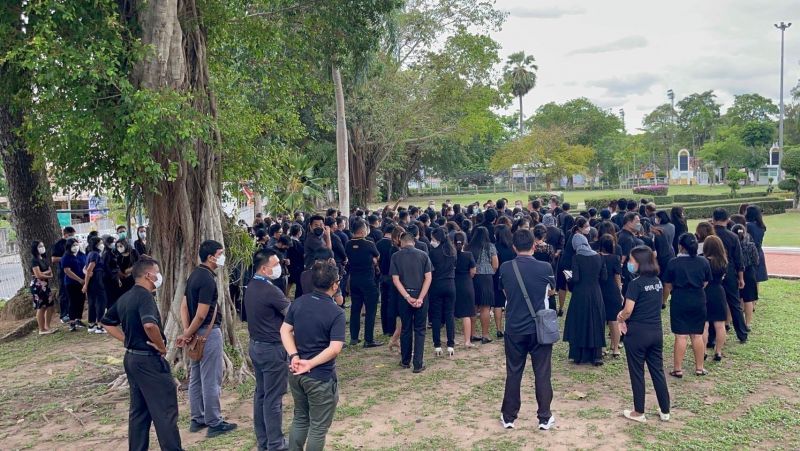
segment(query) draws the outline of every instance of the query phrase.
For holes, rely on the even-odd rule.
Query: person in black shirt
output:
[[[380,284],[380,310],[382,331],[384,335],[390,337],[395,334],[396,328],[397,306],[396,308],[397,294],[391,278],[390,269],[391,258],[393,254],[399,250],[392,238],[396,227],[390,223],[383,227],[384,237],[375,244],[379,254]],[[390,347],[395,345],[391,342]],[[403,229],[396,229],[399,231]]]
[[[301,224],[292,224],[289,229],[289,233],[292,244],[287,251],[287,257],[289,261],[288,269],[289,273],[288,286],[286,292],[290,291],[293,285],[295,288],[294,298],[300,297],[303,293],[300,282],[300,278],[304,268],[304,247],[301,239],[303,231]]]
[[[281,275],[273,281],[273,284],[286,294],[288,293],[287,288],[288,264],[288,259],[287,257],[289,249],[292,245],[292,240],[286,236],[280,236],[274,246],[271,247],[276,253],[279,259],[281,268]]]
[[[670,399],[663,367],[663,336],[660,311],[663,300],[663,286],[657,276],[659,271],[654,252],[646,246],[638,246],[630,251],[630,258],[626,265],[629,274],[635,274],[639,276],[630,282],[625,295],[626,300],[624,308],[617,317],[621,332],[626,335],[625,342],[626,355],[634,401],[634,410],[623,410],[624,417],[639,422],[645,422],[645,394],[644,365],[647,364],[657,396],[662,421],[669,421]]]
[[[455,336],[455,319],[454,315],[456,291],[455,284],[455,278],[456,250],[442,227],[432,230],[431,250],[429,256],[433,267],[431,287],[429,296],[432,328],[432,337],[436,355],[442,356],[441,341],[441,326],[443,321],[446,327],[447,349],[449,357],[454,356]]]
[[[312,268],[313,293],[308,293],[292,302],[280,331],[282,341],[290,362],[289,384],[294,400],[294,413],[289,442],[290,450],[324,450],[325,438],[333,419],[338,401],[338,383],[334,362],[344,346],[345,336],[345,316],[343,310],[335,304],[332,297],[339,289],[339,273],[333,262],[316,262]]]
[[[47,259],[46,248],[43,242],[34,240],[31,244],[31,252],[32,256],[31,265],[31,276],[30,289],[33,300],[33,307],[36,312],[36,317],[39,335],[46,335],[56,332],[57,328],[50,328],[51,324],[54,302],[52,298],[51,287],[53,276],[53,272]]]
[[[331,236],[330,229],[324,226],[324,220],[322,216],[314,215],[309,219],[309,232],[306,236],[304,243],[304,268],[309,269],[313,264],[318,250],[322,248],[332,249],[331,242]]]
[[[374,215],[368,215],[368,221],[370,229],[367,238],[372,240],[376,244],[382,239],[384,235],[380,227],[380,221],[378,217]]]
[[[145,451],[149,449],[150,425],[154,425],[161,450],[182,450],[181,439],[178,428],[178,410],[177,389],[171,373],[169,364],[163,357],[167,351],[160,314],[152,293],[160,287],[163,280],[157,260],[143,259],[134,264],[133,275],[136,284],[114,304],[109,309],[101,321],[109,335],[123,342],[126,349],[123,363],[130,389],[130,402],[128,432],[129,449],[133,451]]]
[[[420,240],[420,236],[419,229],[415,224],[411,224],[406,227],[406,232],[412,235],[415,239],[414,247],[419,250],[423,251],[427,254],[429,253],[429,249],[428,245],[424,242]]]
[[[374,340],[374,331],[378,300],[378,288],[375,282],[375,268],[380,254],[372,241],[366,239],[367,225],[363,220],[358,219],[352,225],[353,239],[347,242],[346,249],[351,299],[352,303],[350,314],[350,344],[355,345],[359,343],[360,324],[362,308],[366,310],[364,322],[364,348],[380,347],[383,343]]]
[[[150,248],[149,243],[147,240],[147,226],[139,226],[137,229],[137,237],[138,239],[134,242],[134,246],[139,255],[148,255],[150,252]]]
[[[68,226],[63,229],[62,238],[53,244],[51,252],[51,264],[58,268],[57,275],[58,298],[59,304],[59,313],[62,323],[69,321],[69,299],[65,285],[65,275],[60,264],[61,258],[66,254],[66,243],[68,239],[73,237],[76,232],[73,227]]]
[[[404,233],[400,238],[401,249],[392,256],[390,273],[394,284],[399,294],[398,307],[401,319],[401,360],[400,365],[404,368],[410,368],[413,345],[414,373],[425,371],[423,357],[428,305],[427,296],[432,278],[432,266],[429,258],[424,252],[414,247],[415,237],[408,233]]]
[[[730,314],[737,337],[741,343],[747,343],[748,333],[740,300],[739,290],[744,288],[744,266],[742,257],[741,244],[737,236],[725,227],[729,219],[728,214],[723,208],[716,208],[713,213],[713,224],[715,233],[722,241],[725,247],[728,263],[727,275],[723,280],[723,285]],[[712,327],[709,331],[707,346],[712,347],[716,336],[715,331]]]
[[[245,308],[249,313],[248,328],[250,339],[249,354],[253,363],[256,380],[254,399],[254,426],[258,448],[262,450],[288,450],[287,442],[282,430],[282,399],[286,391],[288,376],[287,366],[288,357],[280,339],[280,330],[290,304],[282,291],[271,282],[280,278],[282,271],[279,258],[275,251],[270,248],[257,252],[254,262],[255,273],[249,283],[244,298]]]
[[[196,432],[208,426],[207,436],[212,437],[234,430],[238,425],[223,421],[221,413],[220,398],[223,373],[223,339],[220,327],[222,316],[218,300],[217,277],[215,271],[225,266],[225,256],[222,244],[213,240],[207,240],[202,243],[199,250],[200,265],[194,269],[187,281],[185,294],[181,306],[181,319],[184,330],[182,335],[178,338],[177,345],[181,347],[200,337],[207,337],[202,358],[198,361],[192,361],[190,369],[189,398],[191,413],[190,432]]]
[[[617,235],[617,245],[621,248],[622,254],[621,262],[622,266],[622,281],[623,283],[622,292],[624,296],[627,289],[627,285],[634,277],[627,269],[627,262],[630,256],[631,250],[645,243],[637,236],[641,232],[642,228],[638,214],[634,213],[626,213],[623,218],[623,224],[622,229]]]

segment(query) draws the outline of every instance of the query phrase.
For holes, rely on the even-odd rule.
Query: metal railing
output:
[[[0,256],[0,300],[10,298],[24,285],[24,276],[21,264],[19,254],[8,255]]]

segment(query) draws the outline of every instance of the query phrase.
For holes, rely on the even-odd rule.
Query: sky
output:
[[[526,119],[540,106],[551,101],[561,102],[580,97],[586,97],[601,107],[617,113],[624,108],[627,131],[636,133],[644,116],[661,104],[668,102],[667,91],[673,89],[677,101],[690,94],[713,89],[725,112],[736,94],[757,93],[772,99],[778,104],[780,81],[780,32],[773,24],[796,21],[786,32],[785,53],[785,100],[800,77],[800,0],[496,0],[496,8],[510,13],[502,30],[493,34],[493,38],[501,44],[503,61],[511,53],[523,51],[534,56],[539,67],[537,86],[523,98]]]

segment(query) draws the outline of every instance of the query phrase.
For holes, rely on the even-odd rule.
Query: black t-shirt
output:
[[[322,237],[318,237],[310,233],[306,238],[304,243],[304,266],[306,269],[310,268],[313,264],[315,260],[318,250],[326,247]]]
[[[331,242],[331,246],[334,256],[334,258],[337,264],[341,264],[347,259],[345,248],[343,243],[339,236],[332,232],[330,236]]]
[[[158,352],[147,343],[149,339],[144,329],[144,324],[151,323],[157,325],[161,331],[162,338],[166,345],[166,338],[164,334],[160,315],[153,295],[147,289],[135,284],[131,289],[124,294],[110,307],[101,321],[102,324],[110,326],[121,326],[125,336],[124,343],[125,348],[141,351],[150,351],[154,353]]]
[[[247,324],[250,338],[260,342],[271,343],[281,343],[280,329],[290,303],[281,290],[268,280],[257,274],[249,281],[244,298],[244,302],[248,320]]]
[[[187,281],[186,292],[187,303],[191,322],[196,315],[199,303],[205,304],[209,305],[209,310],[200,327],[204,327],[211,323],[212,319],[211,317],[214,310],[218,303],[218,293],[217,288],[216,275],[211,269],[202,264],[194,269]],[[221,323],[222,313],[217,307],[217,313],[214,319],[214,325],[218,327]]]
[[[53,257],[62,258],[66,252],[66,239],[62,238],[52,245],[51,256]],[[63,269],[59,263],[58,268],[58,275],[61,282],[63,282],[65,275],[64,277]]]
[[[448,257],[444,255],[444,249],[441,244],[438,248],[431,248],[429,256],[433,268],[432,277],[432,281],[454,279],[455,275],[455,271],[456,255],[454,254]]]
[[[618,234],[618,244],[621,248],[624,257],[628,258],[632,249],[645,243],[640,239],[627,230],[623,229]]]
[[[470,270],[476,267],[476,264],[472,253],[468,251],[463,251],[457,254],[457,258],[455,268],[455,273],[460,275],[469,274]]]
[[[380,271],[382,275],[389,275],[390,271],[391,258],[394,253],[399,250],[393,246],[391,239],[387,238],[383,238],[375,245],[378,251],[380,256],[379,261],[379,265]]]
[[[305,294],[292,302],[285,319],[286,323],[293,326],[295,342],[300,358],[306,360],[314,358],[328,347],[332,341],[345,341],[345,315],[343,310],[337,306],[331,297],[317,291]],[[332,378],[336,379],[335,358],[314,368],[308,374],[313,378],[326,382]]]
[[[670,260],[668,263],[662,279],[663,283],[671,283],[674,289],[702,289],[705,283],[710,282],[713,276],[708,261],[702,256],[691,257],[687,256],[679,256]]]
[[[372,240],[373,242],[377,244],[382,238],[383,240],[383,234],[380,229],[376,228],[371,228],[370,232],[367,238]]]
[[[625,298],[635,302],[633,310],[628,322],[656,326],[661,328],[661,312],[663,289],[661,281],[656,276],[641,276],[629,282],[625,296]]]
[[[537,260],[530,256],[518,256],[514,260],[503,263],[499,268],[501,286],[506,294],[506,333],[513,335],[530,335],[536,333],[535,321],[531,314],[515,273],[512,262],[516,261],[534,311],[538,311],[546,308],[547,290],[549,284],[553,289],[555,283],[552,266],[548,263]]]
[[[347,242],[345,248],[351,277],[363,277],[374,278],[374,258],[378,258],[380,255],[374,243],[366,239],[354,239]]]
[[[426,253],[426,254],[429,253],[429,249],[428,245],[424,242],[420,240],[416,240],[415,243],[415,248],[420,250]]]
[[[390,274],[399,276],[401,282],[403,286],[412,296],[417,294],[421,291],[425,274],[432,271],[432,265],[428,255],[424,252],[418,249],[410,247],[403,247],[391,257]]]

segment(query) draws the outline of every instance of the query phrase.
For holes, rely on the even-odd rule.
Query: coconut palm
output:
[[[315,211],[317,202],[324,197],[324,186],[328,184],[330,180],[316,176],[317,167],[315,163],[305,156],[300,154],[291,154],[283,163],[281,173],[286,176],[280,185],[286,187],[278,190],[270,196],[270,211],[274,213],[290,213],[296,211]]]
[[[507,60],[504,70],[504,77],[505,81],[511,89],[512,94],[519,99],[519,131],[521,136],[523,132],[523,96],[532,90],[535,86],[537,78],[536,72],[539,68],[535,63],[535,58],[531,55],[527,55],[523,52],[518,52],[510,55]]]

